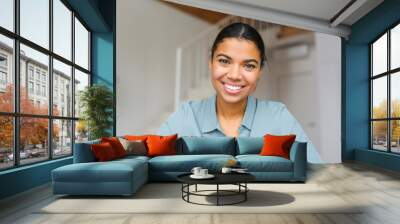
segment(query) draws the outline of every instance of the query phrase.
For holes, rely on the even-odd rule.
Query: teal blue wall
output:
[[[343,137],[342,154],[343,160],[356,160],[383,167],[389,169],[398,170],[400,162],[399,157],[394,155],[388,155],[385,153],[369,150],[370,133],[369,112],[370,99],[369,94],[369,49],[368,44],[394,24],[400,22],[400,0],[386,0],[351,27],[351,35],[348,41],[342,40],[344,53],[343,62],[344,67],[342,76],[344,101],[342,111],[343,118],[342,130]]]
[[[90,28],[92,32],[92,36],[91,40],[92,44],[91,61],[92,59],[91,69],[93,73],[92,83],[104,83],[115,93],[115,66],[114,68],[115,60],[115,0],[90,0],[86,1],[78,0],[66,0]],[[49,161],[0,172],[0,199],[16,194],[47,183],[51,181],[51,171],[56,168],[62,166],[72,163],[72,156],[64,159]],[[115,109],[114,111],[114,126],[109,128],[111,133],[115,132]]]
[[[25,191],[38,186],[42,185],[51,181],[51,171],[56,168],[62,166],[67,165],[72,163],[72,157],[57,160],[49,161],[43,163],[26,166],[10,170],[0,172],[0,183],[1,187],[0,194],[0,199]]]

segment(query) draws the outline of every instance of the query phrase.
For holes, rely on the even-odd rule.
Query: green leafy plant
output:
[[[95,139],[107,136],[111,136],[107,130],[112,126],[113,93],[105,85],[99,84],[95,84],[87,87],[80,93],[79,104],[82,110],[82,118],[88,130],[88,136],[89,140]]]

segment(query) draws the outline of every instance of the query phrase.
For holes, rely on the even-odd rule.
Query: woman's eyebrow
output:
[[[253,62],[255,62],[258,66],[258,61],[254,59],[247,59],[243,61],[246,63]]]
[[[255,59],[247,59],[243,61],[245,63],[254,62],[258,65],[259,64],[257,60]],[[216,55],[216,57],[221,56],[228,58],[230,60],[231,60],[233,59],[229,56],[225,54],[221,53],[220,53]]]
[[[232,58],[230,56],[220,53],[215,57],[222,56],[223,56],[231,60]]]

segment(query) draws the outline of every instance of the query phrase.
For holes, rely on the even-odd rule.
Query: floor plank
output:
[[[4,200],[0,201],[0,223],[31,224],[65,224],[69,223],[90,224],[94,223],[121,224],[134,224],[138,223],[145,224],[177,224],[181,223],[198,224],[219,224],[223,223],[236,224],[260,224],[264,223],[275,224],[285,223],[292,224],[302,223],[306,224],[321,223],[333,224],[337,223],[362,224],[366,223],[395,224],[400,223],[400,174],[354,162],[348,162],[340,164],[320,165],[310,165],[308,175],[308,182],[317,184],[322,186],[350,203],[358,203],[363,205],[362,212],[358,214],[37,214],[32,211],[57,199],[52,195],[50,185],[45,185]]]

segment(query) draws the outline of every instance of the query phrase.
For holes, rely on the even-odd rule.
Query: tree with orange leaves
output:
[[[20,117],[20,148],[24,149],[26,145],[33,145],[42,144],[44,147],[47,142],[48,136],[48,119],[46,118]],[[13,144],[13,118],[10,116],[0,116],[0,137],[0,148],[12,148]],[[34,114],[47,115],[48,111],[48,106],[35,105],[30,99],[24,87],[20,87],[20,109],[22,114]],[[13,94],[14,90],[12,83],[6,87],[6,92],[0,94],[0,111],[5,112],[13,112],[14,102]],[[57,138],[59,135],[59,129],[56,124],[53,127],[53,138]],[[56,108],[53,113],[58,114],[60,113]]]

